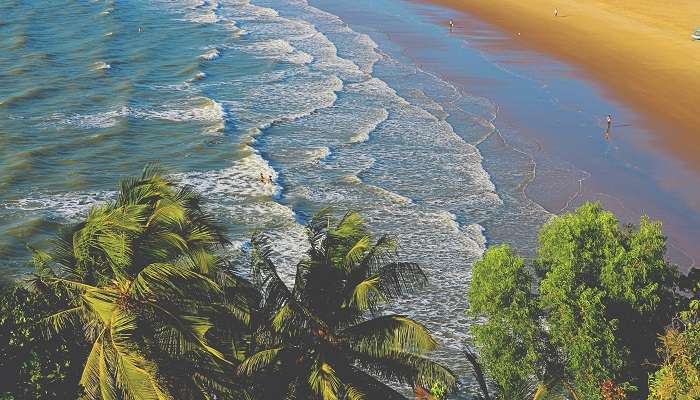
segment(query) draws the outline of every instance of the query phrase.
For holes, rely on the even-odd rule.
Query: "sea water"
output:
[[[472,264],[483,254],[487,240],[484,228],[507,232],[511,241],[523,252],[532,252],[535,229],[551,215],[516,189],[532,174],[530,162],[514,153],[502,161],[512,173],[496,186],[476,145],[497,131],[493,124],[498,106],[482,98],[471,96],[417,66],[393,57],[368,36],[352,30],[338,17],[309,5],[305,0],[164,0],[142,1],[5,0],[0,6],[0,248],[4,274],[20,274],[28,270],[26,244],[42,247],[61,224],[77,221],[91,205],[113,198],[118,179],[139,173],[145,163],[157,161],[180,183],[191,185],[206,196],[209,209],[227,225],[233,244],[227,251],[234,255],[248,250],[251,232],[264,230],[273,238],[277,263],[291,283],[294,265],[306,246],[303,222],[322,206],[331,204],[338,210],[360,210],[375,231],[397,236],[403,260],[419,262],[431,280],[428,288],[391,306],[420,320],[435,332],[443,348],[434,355],[458,372],[466,385],[470,380],[461,351],[467,332],[466,295]],[[457,112],[461,116],[458,130],[447,120]],[[260,174],[272,177],[273,184],[260,182]]]

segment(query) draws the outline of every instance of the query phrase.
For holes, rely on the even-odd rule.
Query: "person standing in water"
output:
[[[605,137],[606,141],[609,140],[610,136],[610,132],[612,124],[612,117],[609,113],[606,118],[607,126],[605,132]]]
[[[450,32],[452,32],[454,27],[454,23],[452,19],[450,19],[449,22],[449,28]]]

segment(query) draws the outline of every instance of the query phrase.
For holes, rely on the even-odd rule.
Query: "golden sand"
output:
[[[468,12],[513,34],[513,40],[576,65],[584,72],[603,86],[606,93],[630,105],[646,117],[642,123],[650,124],[658,134],[653,144],[671,151],[696,170],[700,171],[700,41],[691,40],[690,35],[700,24],[700,0],[451,0],[431,0],[431,2],[445,5]],[[554,16],[554,9],[558,9],[558,17]]]

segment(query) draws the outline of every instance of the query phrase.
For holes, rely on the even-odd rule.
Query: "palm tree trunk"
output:
[[[481,367],[478,361],[476,354],[467,348],[464,352],[468,360],[472,366],[473,373],[480,387],[485,400],[491,400],[485,378]]]
[[[575,389],[569,382],[565,381],[563,383],[565,387],[571,396],[573,400],[579,400],[579,399],[576,393]]]

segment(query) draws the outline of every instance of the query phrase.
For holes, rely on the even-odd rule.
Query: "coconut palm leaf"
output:
[[[308,381],[310,388],[317,396],[319,398],[326,400],[338,400],[342,385],[342,383],[338,377],[335,370],[331,365],[324,361],[318,360],[311,369]]]
[[[112,315],[109,332],[114,353],[115,372],[117,385],[124,393],[127,398],[138,400],[165,400],[170,398],[166,391],[159,385],[154,365],[141,356],[138,351],[138,347],[133,340],[137,326],[136,317],[117,308]]]
[[[224,385],[235,389],[230,358],[240,357],[243,332],[251,322],[251,305],[260,298],[252,295],[252,285],[230,274],[214,251],[227,242],[223,230],[202,207],[202,198],[189,187],[178,188],[155,167],[147,165],[141,176],[124,180],[115,201],[92,207],[82,222],[61,230],[54,242],[51,254],[37,254],[35,258],[37,283],[47,290],[60,290],[70,294],[72,305],[46,318],[44,322],[53,331],[60,330],[73,321],[81,321],[92,348],[86,359],[83,381],[88,399],[165,399],[176,393],[178,398],[206,398],[218,393],[217,398],[224,398]],[[177,379],[167,374],[185,371],[192,379]],[[214,321],[231,325],[215,330]],[[224,352],[236,348],[230,357]]]
[[[425,357],[437,344],[425,326],[405,316],[389,315],[369,319],[380,312],[379,306],[425,284],[426,278],[417,264],[398,261],[395,251],[395,243],[388,235],[374,242],[357,213],[346,213],[338,223],[332,219],[329,212],[311,219],[307,229],[311,247],[298,264],[293,289],[289,289],[280,279],[273,261],[271,243],[262,234],[253,238],[252,270],[255,281],[263,293],[262,311],[267,316],[254,336],[253,348],[257,351],[238,368],[250,375],[259,375],[262,383],[255,387],[265,399],[281,398],[313,400],[377,398],[396,399],[404,397],[377,379],[429,386],[436,381],[453,388],[456,380],[450,371]],[[275,378],[277,390],[269,390],[263,383]],[[285,372],[284,377],[274,378],[279,372]]]
[[[251,376],[258,372],[267,368],[277,360],[280,353],[284,351],[284,347],[278,347],[274,348],[263,350],[253,354],[244,360],[237,368],[237,374],[244,376]]]
[[[183,296],[187,291],[200,290],[206,293],[212,293],[221,294],[221,288],[212,280],[208,277],[195,271],[190,269],[181,262],[173,263],[157,263],[151,264],[142,269],[136,276],[131,287],[131,292],[136,298],[143,299],[152,298],[156,296],[165,297],[169,295],[176,295]]]
[[[398,352],[405,352],[423,354],[435,349],[438,344],[425,326],[405,316],[399,315],[387,315],[363,322],[345,329],[341,332],[342,336],[347,338],[355,351],[362,352],[375,357],[381,357],[386,354],[392,355]]]

